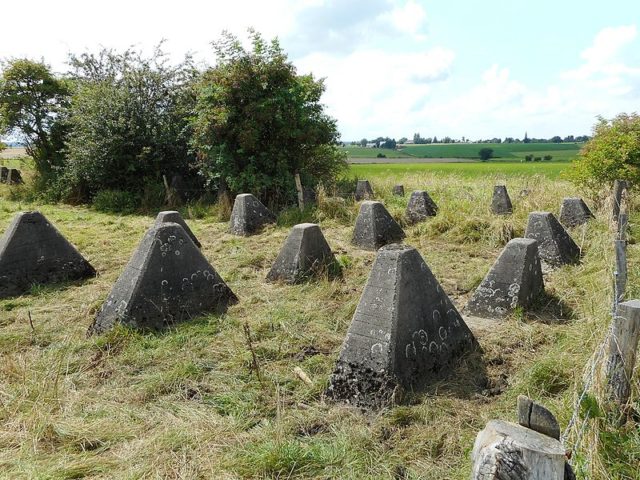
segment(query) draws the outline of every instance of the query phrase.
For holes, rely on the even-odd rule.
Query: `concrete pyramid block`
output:
[[[16,215],[0,240],[0,299],[21,294],[27,292],[33,284],[43,284],[80,279],[95,276],[95,270],[82,256],[40,212],[22,212]]]
[[[236,196],[230,220],[230,233],[237,235],[244,236],[252,235],[260,230],[265,225],[276,221],[275,215],[270,211],[252,194],[240,194]]]
[[[179,224],[173,223],[163,223],[148,230],[129,262],[115,284],[88,331],[89,334],[103,333],[119,323],[140,329],[161,329],[189,319],[193,316],[206,312],[224,312],[229,305],[237,302],[237,298]]]
[[[460,356],[476,347],[475,338],[417,250],[413,247],[395,244],[383,247],[379,251],[343,344],[327,393],[330,397],[361,406],[381,406],[390,401],[396,389],[419,389],[449,373]]]
[[[294,226],[280,251],[278,256],[267,276],[267,281],[283,281],[289,283],[296,283],[308,277],[321,272],[335,262],[335,258],[318,225],[310,223],[305,223]]]
[[[495,185],[494,188],[491,206],[491,210],[494,214],[503,215],[508,215],[512,213],[513,209],[512,204],[505,185]]]
[[[403,196],[405,195],[404,186],[402,185],[395,185],[392,191],[393,195],[398,196]]]
[[[554,267],[578,262],[580,255],[580,249],[551,212],[530,212],[525,233],[525,237],[537,240],[540,258],[548,266]]]
[[[545,292],[540,259],[538,253],[538,244],[534,239],[517,238],[511,240],[505,247],[487,275],[476,290],[464,309],[465,313],[484,318],[501,318],[517,307],[527,308]]]
[[[573,227],[581,225],[589,221],[594,216],[584,201],[580,198],[564,198],[561,206],[559,219],[562,224],[568,227]]]
[[[176,223],[180,225],[190,237],[194,243],[198,248],[201,248],[201,244],[196,237],[182,217],[178,211],[160,211],[155,220],[154,226],[156,227],[162,224],[167,223]]]
[[[24,183],[23,179],[22,178],[20,170],[12,168],[11,167],[8,171],[7,177],[6,179],[6,183],[11,184],[20,184]]]
[[[411,195],[406,211],[406,215],[410,223],[413,224],[426,220],[428,218],[436,215],[438,208],[426,191],[414,191]]]
[[[6,183],[9,170],[8,168],[4,166],[0,166],[0,183]]]
[[[360,201],[366,199],[370,199],[374,196],[372,188],[368,180],[358,180],[357,183],[355,195],[355,200]]]
[[[400,226],[393,218],[381,202],[373,201],[365,201],[361,204],[358,216],[356,220],[352,243],[364,249],[372,250],[376,250],[384,245],[401,241],[406,235]]]

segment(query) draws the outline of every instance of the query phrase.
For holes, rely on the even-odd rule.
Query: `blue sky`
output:
[[[2,3],[0,15],[22,21],[3,23],[0,29],[0,57],[43,58],[58,71],[64,71],[66,53],[98,49],[100,45],[122,49],[134,44],[146,50],[163,38],[175,59],[190,51],[203,62],[214,61],[209,44],[224,28],[241,35],[251,25],[268,37],[278,36],[299,71],[326,78],[327,91],[324,100],[330,114],[336,118],[344,140],[389,136],[397,138],[419,132],[424,136],[481,138],[529,135],[535,137],[588,134],[598,115],[609,117],[623,111],[637,111],[640,99],[640,1],[612,0],[607,2],[494,0],[477,1],[365,0],[346,1],[326,0],[217,1],[121,0],[97,3],[72,0]],[[24,19],[29,17],[30,33],[24,36]]]

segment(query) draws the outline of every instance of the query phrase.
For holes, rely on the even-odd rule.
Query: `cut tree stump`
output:
[[[472,454],[473,468],[471,480],[563,480],[565,472],[565,452],[560,441],[519,425],[499,420],[493,420],[488,422],[487,426],[477,435]]]

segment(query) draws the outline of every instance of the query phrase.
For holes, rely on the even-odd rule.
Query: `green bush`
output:
[[[299,75],[276,40],[266,43],[257,32],[251,31],[252,50],[246,50],[239,39],[226,32],[220,41],[214,42],[217,58],[216,66],[203,74],[197,86],[197,101],[191,125],[194,132],[192,144],[198,155],[200,173],[214,189],[229,190],[232,194],[251,192],[270,205],[275,207],[294,203],[296,196],[294,174],[299,172],[304,186],[313,188],[320,182],[331,183],[346,166],[345,155],[337,147],[339,134],[335,120],[327,115],[320,100],[325,88],[323,81],[314,79],[312,75]]]
[[[610,120],[600,117],[594,128],[593,138],[587,142],[582,149],[580,155],[567,175],[577,186],[596,194],[604,185],[609,184],[616,179],[624,179],[630,181],[631,185],[637,184],[640,180],[640,115],[623,113]]]
[[[136,194],[121,190],[101,190],[94,196],[93,203],[93,207],[100,212],[128,214],[133,213],[138,207],[140,200]]]

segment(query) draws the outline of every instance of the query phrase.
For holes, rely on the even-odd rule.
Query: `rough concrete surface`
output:
[[[379,250],[342,347],[327,393],[330,397],[365,407],[380,407],[391,401],[396,393],[406,389],[419,389],[451,372],[457,359],[477,345],[474,337],[458,312],[416,249],[409,246],[395,244],[386,246]]]
[[[267,281],[283,281],[287,283],[296,283],[326,270],[335,262],[335,258],[319,226],[311,223],[295,225],[286,240],[267,277]]]
[[[409,223],[414,224],[425,220],[436,215],[438,208],[437,206],[426,191],[413,191],[409,200],[406,211],[406,215]]]
[[[494,188],[491,205],[491,210],[494,214],[503,215],[508,215],[512,213],[513,209],[512,205],[507,189],[505,185],[495,185]]]
[[[230,220],[230,233],[242,236],[247,236],[256,233],[265,225],[276,221],[276,217],[252,194],[240,194],[236,196]]]
[[[95,276],[95,270],[82,256],[40,212],[18,212],[0,240],[0,299],[28,292],[33,284],[46,284],[79,279]]]
[[[370,199],[374,196],[372,188],[368,180],[358,180],[357,182],[355,196],[356,201],[362,201],[360,200]]]
[[[559,218],[561,224],[568,227],[575,227],[584,224],[594,217],[594,216],[584,201],[580,198],[564,198],[561,206]]]
[[[201,248],[201,244],[187,224],[178,211],[160,211],[155,220],[154,226],[159,226],[165,223],[176,223],[180,225],[190,237],[198,248]]]
[[[531,212],[528,218],[528,222],[525,233],[525,237],[537,240],[540,258],[545,265],[549,267],[558,267],[567,264],[577,263],[580,258],[580,249],[551,212]]]
[[[517,238],[511,240],[505,247],[487,275],[476,290],[464,309],[465,314],[487,318],[502,318],[517,307],[527,308],[539,298],[544,292],[544,286],[537,242],[531,239]]]
[[[401,227],[393,218],[381,202],[373,201],[365,201],[361,204],[358,216],[356,219],[352,243],[364,249],[375,250],[387,244],[401,241],[405,238],[405,234]]]
[[[148,230],[126,267],[116,282],[89,330],[88,334],[103,333],[119,323],[142,330],[162,329],[187,320],[196,315],[207,312],[224,312],[229,305],[237,302],[237,298],[179,224],[173,223],[165,223]]]

